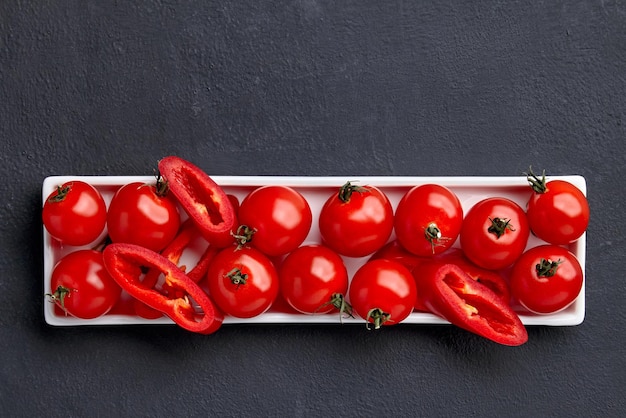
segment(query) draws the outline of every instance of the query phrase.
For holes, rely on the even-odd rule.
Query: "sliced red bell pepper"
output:
[[[507,282],[503,275],[495,271],[485,269],[474,264],[466,257],[461,249],[457,248],[453,248],[435,257],[435,259],[449,263],[455,264],[460,267],[473,279],[479,282],[492,290],[500,299],[506,303],[510,303],[511,293]]]
[[[511,346],[517,346],[525,343],[528,339],[527,331],[519,318],[509,305],[502,301],[491,289],[476,281],[466,274],[462,268],[454,264],[435,262],[425,263],[420,266],[423,276],[420,296],[425,306],[432,312],[457,326],[501,344]]]
[[[475,265],[466,257],[461,249],[457,248],[451,248],[445,252],[431,257],[421,257],[406,251],[396,239],[385,245],[370,258],[372,259],[383,258],[397,261],[406,266],[413,274],[416,280],[419,295],[420,283],[422,274],[419,267],[423,263],[428,263],[434,260],[458,265],[473,279],[488,287],[493,291],[507,304],[510,302],[510,292],[508,284],[506,280],[502,275],[495,271],[487,270]],[[418,299],[414,309],[421,311],[427,310],[423,303]]]
[[[213,179],[197,166],[181,158],[174,156],[168,156],[159,161],[158,166],[160,174],[167,180],[169,188],[189,217],[195,224],[208,242],[219,247],[225,247],[235,242],[231,234],[236,226],[236,215],[231,201],[223,190]]]
[[[114,243],[107,246],[103,252],[103,260],[108,272],[119,285],[130,295],[152,308],[164,313],[177,324],[187,330],[203,334],[209,334],[219,329],[223,320],[223,315],[214,305],[208,295],[175,264],[162,255],[153,251],[137,245],[122,243]],[[184,295],[179,297],[171,298],[161,293],[156,289],[146,286],[142,281],[142,268],[157,270],[165,276],[165,283],[183,291]],[[193,302],[199,306],[200,312],[196,312]]]
[[[178,234],[160,253],[175,264],[178,264],[183,253],[193,240],[199,237],[199,233],[192,221],[188,219],[183,224]],[[186,266],[180,266],[181,269],[187,273],[188,277],[197,283],[205,276],[208,269],[208,265],[218,249],[209,245],[197,263],[191,271],[187,272]],[[155,319],[161,317],[162,313],[149,307],[135,298],[134,305],[135,313],[139,316],[148,319]],[[150,269],[146,274],[142,281],[145,286],[152,289],[157,283],[161,273],[158,269]],[[176,291],[165,282],[161,290],[171,298],[175,296],[173,292]]]

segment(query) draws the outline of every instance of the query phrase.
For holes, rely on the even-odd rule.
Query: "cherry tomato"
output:
[[[279,270],[280,287],[283,298],[295,309],[305,314],[326,313],[341,307],[334,305],[335,302],[340,303],[348,288],[348,274],[342,258],[332,250],[322,245],[309,245],[297,248],[285,258]]]
[[[531,312],[539,314],[548,314],[560,311],[571,305],[579,295],[583,284],[583,270],[576,256],[563,247],[548,244],[538,246],[528,250],[516,261],[511,272],[510,281],[511,294],[514,300]]]
[[[546,182],[545,174],[540,178],[530,172],[529,180],[534,191],[528,202],[527,213],[531,231],[539,238],[551,244],[564,245],[575,241],[584,233],[588,226],[590,215],[588,202],[584,194],[577,187],[570,183],[562,180],[554,180]]]
[[[512,264],[525,250],[530,232],[525,211],[516,203],[506,198],[494,197],[484,199],[474,205],[465,216],[460,234],[460,244],[466,256],[475,264],[485,269],[494,270],[502,269]]]
[[[340,254],[351,257],[361,257],[369,255],[381,248],[388,241],[393,229],[393,208],[386,195],[378,188],[371,186],[356,186],[348,182],[341,187],[339,194],[334,194],[328,198],[321,210],[319,221],[320,232],[323,240],[326,245]]]
[[[55,265],[51,277],[51,293],[46,295],[68,314],[83,319],[94,319],[106,314],[117,302],[121,293],[121,289],[107,271],[104,265],[101,252],[93,250],[78,250],[65,256]]]
[[[410,271],[399,262],[383,259],[377,259],[365,263],[357,270],[352,279],[349,289],[349,300],[355,312],[369,323],[373,323],[376,330],[383,325],[390,325],[399,323],[408,317],[413,310],[417,296],[416,284]]]
[[[422,256],[430,256],[441,253],[452,246],[456,240],[460,232],[463,219],[463,211],[460,201],[454,192],[444,186],[433,184],[427,184],[413,187],[403,196],[397,206],[394,226],[397,237],[402,246],[411,253]]]
[[[108,230],[110,238],[113,242],[128,243],[139,245],[157,252],[161,251],[176,235],[181,224],[179,211],[175,199],[160,190],[161,186],[157,180],[157,185],[135,182],[123,186],[115,193],[110,204],[107,219]]]
[[[106,223],[106,204],[100,192],[93,186],[81,181],[71,181],[63,184],[48,196],[43,206],[42,215],[43,224],[50,235],[64,244],[75,246],[87,245],[96,240],[104,230]]]
[[[264,186],[254,190],[245,197],[239,208],[239,221],[242,226],[237,230],[237,237],[241,243],[247,243],[269,256],[281,256],[294,250],[301,245],[309,233],[312,223],[312,214],[309,204],[301,194],[292,188],[285,186]]]
[[[248,247],[239,248],[227,248],[220,251],[210,264],[207,274],[207,281],[210,295],[215,303],[224,313],[241,318],[250,318],[261,314],[269,309],[279,293],[279,284],[278,275],[274,266],[268,257],[255,248]]]

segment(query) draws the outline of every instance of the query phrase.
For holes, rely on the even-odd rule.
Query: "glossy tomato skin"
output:
[[[309,233],[312,223],[312,213],[309,205],[305,198],[295,189],[285,186],[264,186],[254,190],[243,199],[239,208],[239,223],[255,231],[249,243],[252,247],[256,248],[268,256],[282,256],[294,250],[301,245]]]
[[[586,231],[589,221],[590,213],[587,198],[576,186],[566,181],[560,180],[553,180],[546,183],[546,190],[542,193],[534,192],[528,201],[527,213],[531,230],[539,238],[551,244],[564,245],[577,240]]]
[[[513,299],[530,312],[538,314],[548,314],[558,312],[570,306],[578,296],[582,288],[584,274],[581,266],[575,255],[563,247],[549,244],[538,246],[530,249],[523,254],[514,265],[510,277],[510,286]],[[542,267],[544,272],[554,267],[554,272],[541,275],[537,267]]]
[[[354,311],[361,317],[371,322],[375,322],[371,316],[373,310],[379,310],[388,315],[388,319],[383,321],[381,325],[391,325],[399,323],[410,315],[416,303],[417,293],[416,284],[410,271],[404,266],[398,262],[384,259],[377,259],[366,262],[355,273],[349,286],[349,300]]]
[[[105,268],[101,252],[93,250],[78,250],[65,256],[55,265],[51,277],[51,294],[55,294],[60,285],[70,291],[64,296],[62,304],[68,314],[83,319],[92,319],[97,318],[108,313],[117,302],[121,294],[121,289]],[[57,299],[57,304],[61,305],[61,301]]]
[[[48,196],[43,206],[42,215],[43,224],[50,235],[62,243],[73,246],[87,245],[96,240],[104,230],[106,223],[106,204],[100,192],[90,184],[80,181],[71,181],[63,184]]]
[[[396,209],[394,226],[398,241],[407,251],[420,256],[430,256],[444,252],[454,244],[460,232],[463,219],[463,211],[462,206],[456,194],[444,186],[433,184],[427,184],[413,187],[402,197]],[[440,236],[436,237],[431,231],[440,231]]]
[[[499,270],[511,265],[525,250],[530,232],[526,213],[518,204],[509,199],[498,197],[484,199],[473,205],[464,218],[460,235],[460,244],[466,256],[479,267],[491,270]]]
[[[113,242],[136,244],[157,252],[161,251],[176,236],[181,224],[179,211],[175,200],[168,195],[160,196],[155,185],[138,182],[134,182],[123,186],[117,190],[110,203],[107,218],[107,225],[110,238]]]
[[[265,312],[271,307],[279,292],[279,281],[277,272],[275,267],[268,257],[255,248],[249,247],[244,247],[240,249],[234,247],[221,250],[212,261],[207,272],[207,280],[209,293],[215,304],[226,314],[240,318],[252,318]],[[245,276],[243,281],[237,281],[241,276]]]
[[[334,294],[346,295],[348,288],[348,274],[342,258],[334,251],[322,245],[306,245],[298,248],[288,255],[283,261],[279,270],[280,287],[283,298],[297,311],[307,314],[327,313],[336,309],[331,303]]]
[[[341,193],[336,193],[329,197],[321,209],[319,220],[320,231],[324,244],[340,254],[351,257],[362,257],[372,254],[383,246],[389,238],[393,230],[393,208],[387,196],[378,188],[371,186],[362,186],[353,191],[347,201],[342,200]]]

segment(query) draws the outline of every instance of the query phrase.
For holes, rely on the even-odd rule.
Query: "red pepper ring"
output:
[[[215,332],[220,327],[223,320],[223,314],[214,307],[213,303],[206,293],[194,282],[175,264],[160,254],[140,246],[132,244],[120,243],[114,243],[107,246],[103,252],[104,265],[109,273],[120,286],[133,297],[152,308],[162,312],[183,328],[190,331],[203,334],[209,334]],[[165,277],[166,282],[185,292],[184,297],[171,298],[152,288],[146,287],[141,281],[142,267],[159,270]],[[190,298],[198,304],[201,312],[197,313]]]
[[[195,165],[176,156],[167,156],[159,161],[158,166],[160,174],[168,181],[169,189],[195,224],[205,239],[210,243],[219,247],[226,247],[234,242],[231,232],[235,228],[236,220],[235,210],[230,200],[222,188],[218,185],[201,169]]]
[[[422,264],[421,269],[423,287],[420,296],[424,304],[430,311],[457,326],[491,340],[497,343],[510,346],[519,346],[528,340],[527,331],[516,313],[489,288],[474,280],[457,265],[435,262]]]

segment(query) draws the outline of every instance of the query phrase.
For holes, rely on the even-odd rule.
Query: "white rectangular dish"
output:
[[[313,214],[313,226],[304,244],[319,243],[320,239],[317,221],[321,208],[326,199],[348,180],[363,185],[377,186],[387,194],[394,208],[407,190],[416,185],[434,183],[448,187],[456,193],[462,204],[465,213],[476,203],[486,197],[499,196],[509,198],[525,208],[531,190],[525,177],[373,177],[369,176],[331,177],[238,176],[212,176],[213,180],[228,193],[236,196],[241,200],[254,188],[265,185],[284,185],[293,187],[307,199]],[[83,320],[59,314],[52,303],[45,301],[44,306],[44,316],[47,323],[54,326],[174,324],[169,318],[149,320],[133,315],[113,312],[93,320]],[[42,190],[42,201],[62,183],[72,180],[81,180],[91,184],[101,191],[108,205],[116,189],[130,182],[154,182],[153,176],[51,176],[44,180]],[[581,292],[573,304],[563,311],[548,315],[534,315],[518,311],[524,325],[573,326],[582,323],[585,315],[585,282]],[[224,324],[246,323],[251,324],[340,324],[339,317],[333,314],[315,315],[291,314],[271,310],[266,313],[251,319],[226,318]],[[53,268],[60,258],[79,247],[63,247],[43,229],[44,269],[43,294],[50,292],[50,281]],[[448,324],[448,322],[428,313],[414,312],[402,323],[407,324]],[[576,255],[584,271],[585,267],[586,235],[567,247]],[[576,186],[586,195],[586,183],[584,177],[573,175],[569,176],[549,176],[548,180],[559,179],[568,181]],[[368,258],[344,258],[350,277]],[[531,235],[527,248],[536,246],[544,242]],[[357,323],[363,324],[363,319],[344,318],[343,324]],[[194,257],[198,255],[191,253],[182,257]]]

